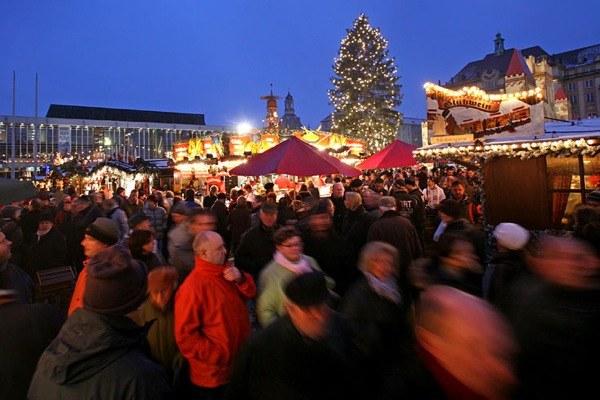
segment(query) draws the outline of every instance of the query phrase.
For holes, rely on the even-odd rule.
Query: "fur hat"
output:
[[[530,237],[530,235],[528,231],[520,225],[512,223],[501,223],[495,227],[493,234],[499,244],[503,247],[510,250],[522,250],[528,242]]]
[[[117,243],[119,239],[119,230],[117,224],[112,220],[108,218],[103,217],[99,217],[86,229],[85,234],[90,236],[99,241],[109,246],[113,245]]]
[[[84,304],[85,308],[98,313],[116,315],[124,315],[138,308],[145,298],[147,290],[147,272],[144,264],[132,258],[130,252],[125,248],[117,245],[109,247],[90,259],[88,266],[88,276],[84,296]]]

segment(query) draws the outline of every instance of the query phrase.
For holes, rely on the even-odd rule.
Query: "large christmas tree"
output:
[[[381,34],[380,30],[371,26],[366,15],[362,14],[354,21],[352,28],[347,31],[347,36],[342,40],[338,56],[333,67],[336,76],[332,78],[334,88],[329,91],[330,102],[335,108],[333,115],[333,130],[354,137],[366,140],[369,154],[379,150],[394,140],[401,122],[401,115],[396,109],[401,100],[400,88],[394,59],[388,55],[387,41]]]

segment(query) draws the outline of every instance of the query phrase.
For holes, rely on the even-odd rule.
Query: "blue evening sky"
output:
[[[400,109],[407,117],[423,117],[425,113],[423,83],[429,80],[445,82],[464,65],[492,51],[494,34],[502,32],[507,48],[540,45],[550,54],[600,43],[600,0],[507,0],[499,1],[477,0],[305,0],[0,0],[0,115],[12,113],[12,70],[17,74],[17,115],[33,115],[35,72],[40,76],[39,114],[44,116],[50,103],[204,113],[208,124],[234,124],[245,119],[261,127],[266,107],[259,97],[267,93],[272,82],[276,94],[284,96],[289,89],[295,98],[296,112],[304,123],[314,128],[331,109],[327,98],[333,62],[341,40],[357,15],[364,11],[389,41],[389,51],[396,59],[404,96]]]

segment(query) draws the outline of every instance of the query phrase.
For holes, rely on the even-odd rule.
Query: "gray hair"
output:
[[[360,194],[355,192],[346,192],[345,197],[349,204],[349,209],[353,210],[355,209],[362,204],[362,198]]]
[[[390,255],[393,259],[395,263],[398,257],[398,252],[396,248],[388,243],[383,242],[379,241],[374,241],[366,244],[361,251],[358,262],[358,266],[360,270],[364,272],[368,272],[369,265],[369,261],[373,259],[375,255],[383,253]]]

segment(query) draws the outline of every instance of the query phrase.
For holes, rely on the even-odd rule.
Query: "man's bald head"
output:
[[[195,238],[193,244],[193,248],[195,256],[207,262],[220,265],[224,263],[226,251],[223,240],[218,233],[211,231],[203,231],[205,232],[198,233]]]

